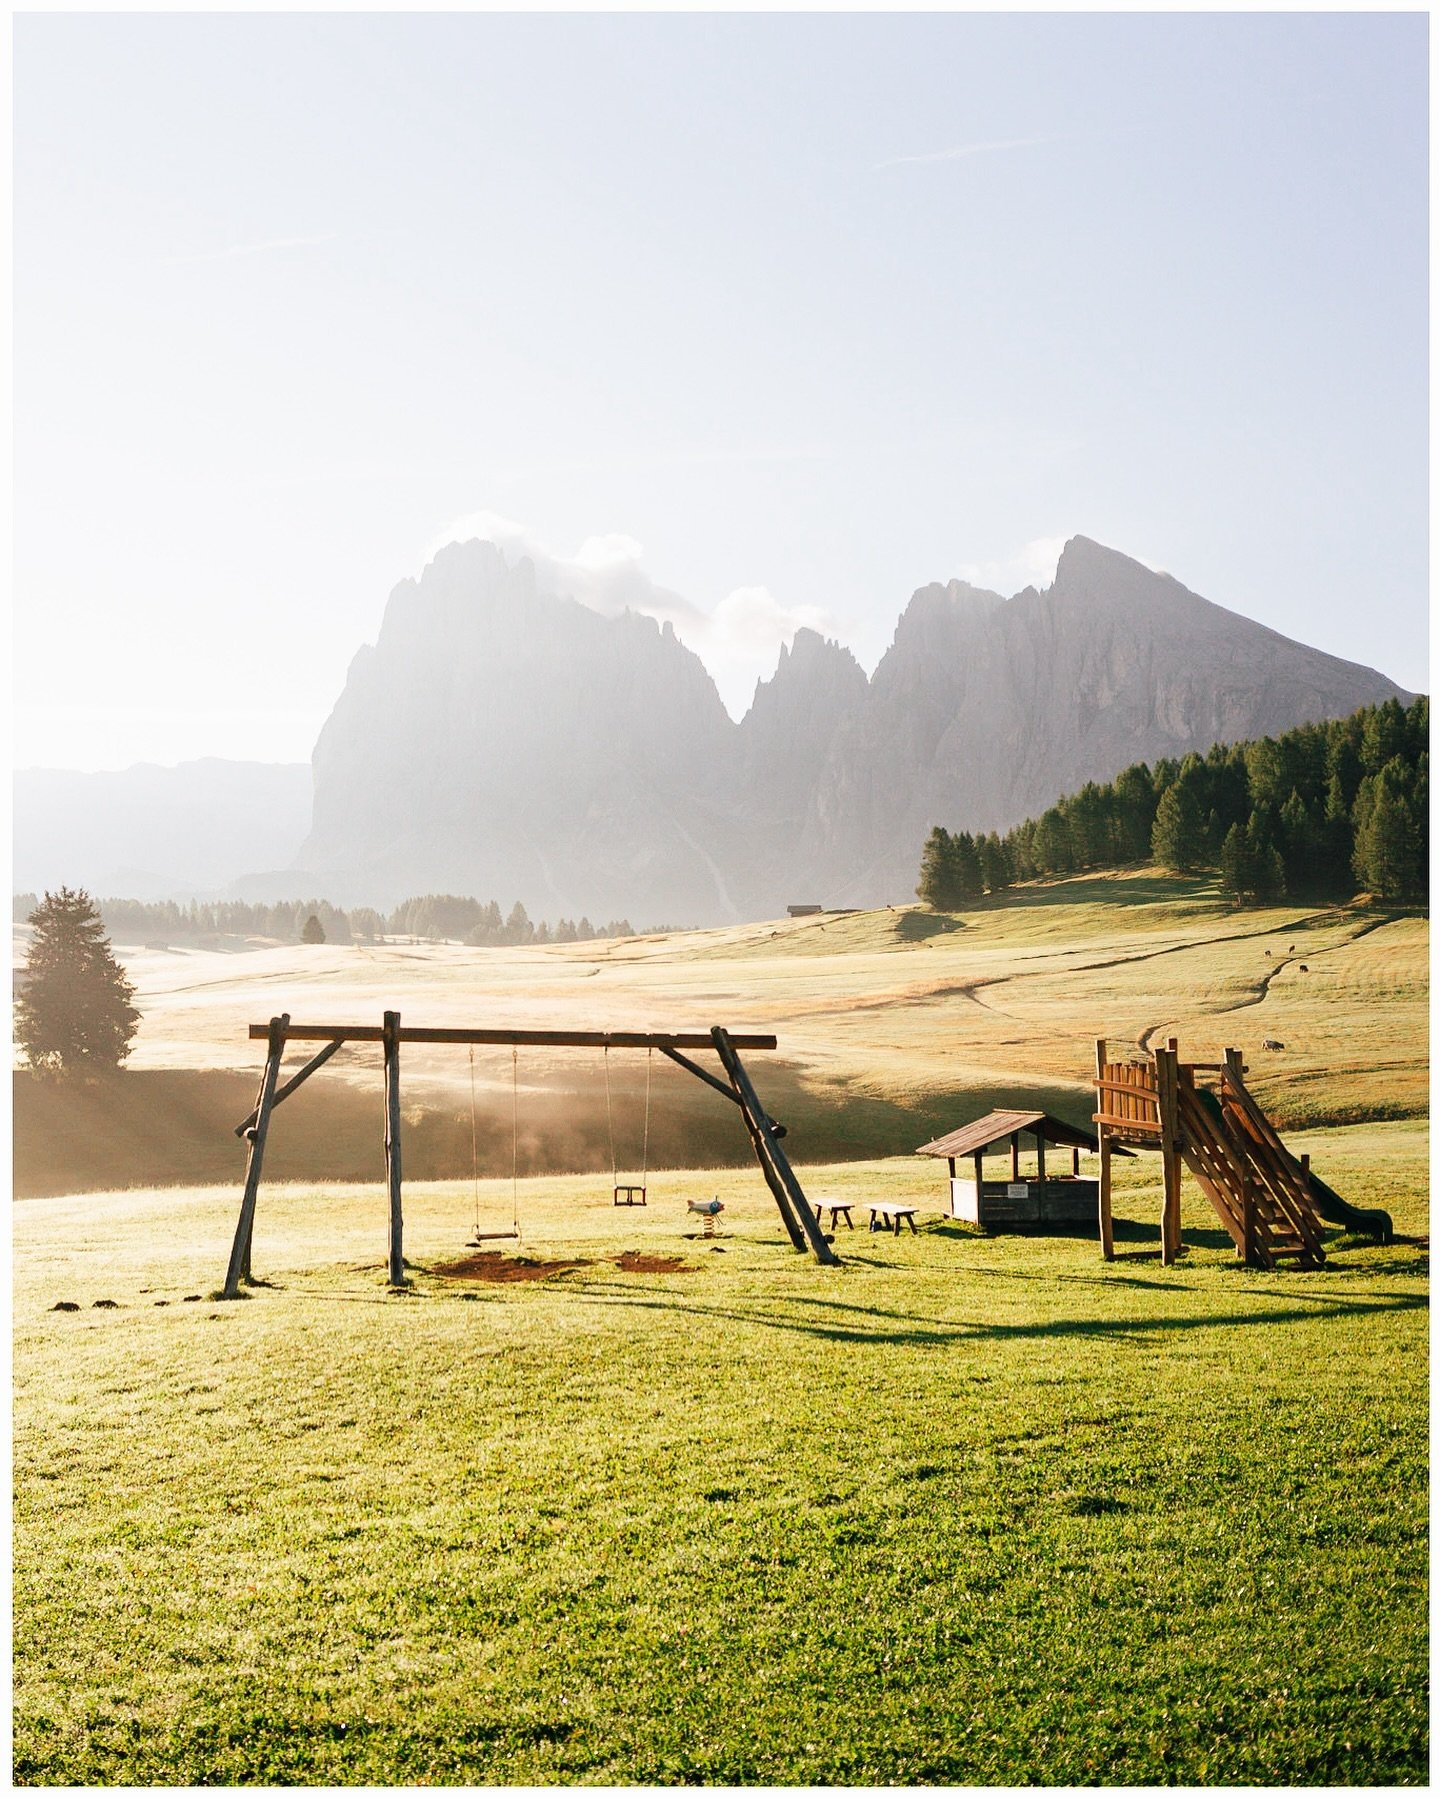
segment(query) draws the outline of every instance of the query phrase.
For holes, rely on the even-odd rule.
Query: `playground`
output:
[[[1204,901],[1100,932],[1098,909],[1039,902],[925,939],[877,917],[842,920],[822,952],[802,919],[784,956],[751,933],[597,951],[598,976],[564,951],[512,972],[498,955],[413,954],[404,1027],[656,1026],[657,1035],[718,1016],[780,1045],[740,1055],[811,1205],[853,1209],[829,1266],[795,1243],[739,1106],[656,1053],[651,1117],[644,1050],[614,1068],[615,1150],[562,1177],[511,1164],[437,1181],[416,1152],[433,1093],[468,1096],[468,1045],[402,1041],[403,1283],[392,1283],[382,1011],[400,998],[399,959],[305,991],[290,950],[177,969],[147,1015],[149,1070],[249,1068],[220,1114],[225,1179],[38,1197],[15,1205],[15,1778],[33,1783],[1416,1784],[1428,1778],[1427,1124],[1384,1111],[1424,1067],[1422,930],[1350,917],[1231,919]],[[1191,1067],[1226,1119],[1225,1045],[1245,1045],[1244,1088],[1284,1138],[1254,1154],[1277,1180],[1307,1164],[1357,1211],[1390,1214],[1389,1241],[1319,1218],[1320,1259],[1244,1264],[1245,1217],[1144,1146],[1110,1165],[1110,1243],[1067,1222],[990,1236],[945,1211],[954,1181],[916,1145],[1003,1106],[1089,1116],[1098,1030],[1112,1032],[1100,1066],[1150,1069],[1158,1108]],[[378,1040],[344,1048],[275,1113],[254,1213],[251,1278],[226,1302],[248,1147],[237,1136],[267,1052],[247,1025],[282,1013],[367,1022]],[[735,1163],[677,1167],[657,1146],[682,1095],[718,1118]],[[549,1125],[536,1044],[523,1048],[517,1100],[504,1043],[490,1072],[503,1124]],[[893,1148],[864,1160],[814,1151],[824,1121],[865,1122],[882,1099]],[[363,1178],[350,1178],[334,1119],[352,1101],[370,1152]],[[1312,975],[1254,973],[1277,929],[1304,948]],[[872,1205],[915,1208],[915,1232],[866,1231]],[[323,1043],[296,1041],[276,1089]],[[1169,1008],[1181,1049],[1161,1091]],[[615,1204],[615,1187],[640,1181],[645,1204]],[[1293,1045],[1260,1058],[1262,1031]]]

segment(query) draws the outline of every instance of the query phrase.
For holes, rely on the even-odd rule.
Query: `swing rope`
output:
[[[512,1044],[512,1225],[516,1239],[519,1240],[518,1195],[518,1047]]]
[[[621,1186],[619,1175],[613,1108],[613,1099],[608,1058],[609,1048],[608,1043],[603,1050],[607,1127],[612,1169],[612,1199],[619,1204],[619,1192],[624,1191],[631,1195],[625,1202],[633,1204],[633,1193],[639,1191],[641,1205],[646,1204],[648,1181],[648,1141],[651,1106],[651,1081],[653,1065],[653,1047],[647,1051],[642,1150],[642,1163],[638,1186]]]
[[[473,1246],[485,1241],[513,1239],[520,1242],[518,1202],[518,1047],[512,1046],[512,1226],[510,1231],[482,1231],[479,1200],[477,1107],[474,1048],[471,1044],[469,1051],[472,1155],[472,1182],[474,1225],[471,1242]]]
[[[610,1072],[608,1060],[609,1048],[607,1043],[603,1049],[603,1059],[608,1136],[612,1167],[612,1189],[618,1185],[618,1166],[616,1152]]]
[[[470,1122],[472,1145],[472,1176],[474,1223],[474,1234],[478,1238],[480,1230],[480,1217],[478,1179],[477,1111],[474,1048],[473,1043],[469,1048],[470,1101]]]
[[[641,1181],[642,1187],[646,1186],[648,1181],[648,1137],[650,1116],[651,1075],[653,1063],[653,1048],[647,1050],[646,1076]]]

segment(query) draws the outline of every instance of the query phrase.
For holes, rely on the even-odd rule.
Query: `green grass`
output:
[[[1423,1784],[1427,1777],[1426,1255],[1345,1241],[1314,1275],[1246,1272],[1187,1182],[1187,1256],[1160,1267],[1154,1161],[1123,1169],[1117,1262],[1076,1236],[982,1238],[937,1218],[943,1166],[911,1159],[802,1170],[811,1193],[920,1197],[918,1237],[839,1233],[836,1270],[794,1256],[753,1172],[656,1175],[646,1211],[612,1211],[605,1178],[538,1180],[521,1188],[522,1256],[584,1262],[562,1277],[501,1287],[443,1277],[474,1221],[468,1184],[406,1189],[413,1297],[383,1291],[384,1205],[375,1186],[263,1190],[250,1301],[216,1305],[237,1195],[228,1189],[39,1200],[15,1208],[15,1777],[20,1783]],[[1403,1234],[1425,1232],[1426,1132],[1414,1123],[1329,1131],[1293,1142],[1355,1204],[1386,1204]],[[612,1259],[626,1247],[681,1256],[687,1272],[628,1275]],[[720,1241],[697,1241],[684,1197],[725,1197]],[[503,1228],[510,1190],[481,1187],[481,1222]]]

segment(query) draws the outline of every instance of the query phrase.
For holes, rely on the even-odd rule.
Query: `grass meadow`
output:
[[[141,959],[139,1075],[258,1071],[243,1025],[282,1009],[324,1022],[401,1008],[407,1022],[775,1028],[782,1055],[750,1060],[811,1196],[853,1198],[859,1230],[837,1232],[838,1268],[795,1255],[754,1166],[660,1167],[644,1210],[611,1207],[608,1173],[431,1179],[418,1155],[406,1185],[407,1295],[385,1291],[386,1201],[377,1179],[296,1178],[281,1149],[291,1129],[323,1165],[326,1070],[275,1119],[275,1182],[261,1188],[250,1297],[217,1303],[237,1207],[240,1149],[217,1182],[160,1185],[116,1166],[111,1190],[52,1192],[14,1206],[14,1766],[17,1784],[1426,1784],[1428,1771],[1426,926],[1363,912],[1233,914],[1203,889],[1134,876],[949,920],[886,913],[542,952],[407,948]],[[1197,1057],[1234,1041],[1251,1054],[1252,1084],[1336,1191],[1393,1213],[1400,1239],[1385,1248],[1329,1231],[1327,1267],[1313,1274],[1248,1272],[1187,1176],[1182,1260],[1158,1262],[1159,1163],[1145,1156],[1118,1167],[1116,1262],[1083,1233],[983,1237],[941,1217],[944,1165],[897,1152],[990,1106],[1044,1092],[1082,1117],[1094,1035],[1135,1043],[1163,1029]],[[417,1062],[406,1131],[456,1099],[466,1074]],[[918,1235],[867,1232],[867,1196],[918,1203]],[[380,1134],[378,1079],[356,1070],[356,1127]],[[684,1202],[716,1194],[727,1205],[711,1243]],[[518,1213],[521,1237],[466,1249],[472,1230],[505,1231]],[[481,1092],[504,1101],[506,1068],[481,1068]],[[836,1147],[823,1130],[852,1110],[859,1120]],[[1288,1045],[1262,1061],[1262,1032]]]

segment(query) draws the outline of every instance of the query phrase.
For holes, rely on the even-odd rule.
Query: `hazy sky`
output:
[[[1049,579],[1065,536],[1093,536],[1286,633],[1427,688],[1427,20],[1425,14],[883,15],[20,15],[15,22],[15,341],[17,761],[92,768],[208,755],[305,760],[357,646],[374,638],[387,592],[463,519],[489,513],[560,561],[630,565],[718,618],[709,645],[734,710],[797,619],[820,623],[873,666],[913,588],[954,574],[1008,591]]]

